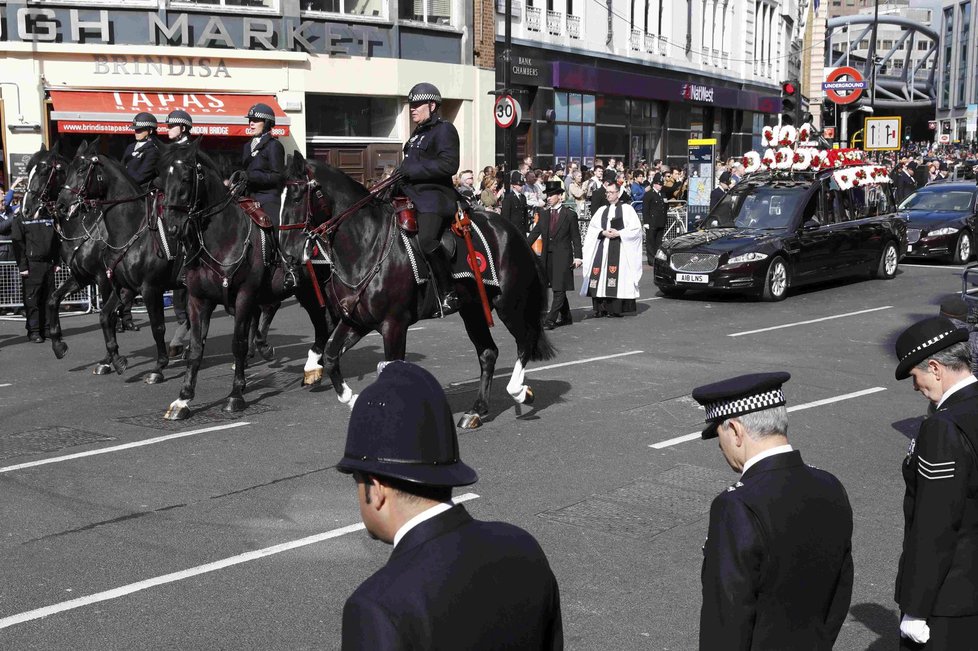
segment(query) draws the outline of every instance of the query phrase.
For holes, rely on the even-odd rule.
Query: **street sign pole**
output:
[[[510,94],[512,62],[512,0],[505,0],[504,56],[503,95]],[[508,192],[510,188],[510,172],[515,155],[512,149],[512,143],[511,128],[503,129],[503,182],[504,192]]]

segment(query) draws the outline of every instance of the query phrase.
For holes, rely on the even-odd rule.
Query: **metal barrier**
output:
[[[16,262],[0,262],[0,309],[13,310],[23,307],[22,279]],[[93,297],[97,296],[97,291],[92,287],[86,287],[65,297],[61,304],[62,308],[67,305],[79,308],[80,312],[90,312],[94,310]],[[70,275],[68,269],[62,269],[54,273],[52,289],[67,279]]]

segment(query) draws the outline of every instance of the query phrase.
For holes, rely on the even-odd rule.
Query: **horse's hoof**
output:
[[[155,384],[160,383],[164,381],[164,377],[162,373],[152,372],[146,376],[144,380],[145,384]]]
[[[246,401],[241,397],[234,396],[228,398],[222,411],[230,413],[243,411],[246,407]]]
[[[482,426],[483,422],[480,415],[478,413],[468,412],[463,414],[458,423],[458,427],[462,429],[476,429]]]
[[[527,387],[524,399],[522,404],[528,405],[532,405],[535,399],[534,393],[531,388]]]
[[[128,359],[124,356],[119,356],[112,361],[115,370],[118,375],[122,375],[128,367]]]
[[[304,371],[302,386],[311,386],[320,384],[323,376],[323,369],[319,369],[310,371]]]
[[[258,348],[258,352],[265,361],[271,361],[274,357],[274,347],[269,345],[263,345]]]
[[[68,345],[63,341],[56,341],[52,340],[52,348],[55,355],[57,359],[63,359],[66,354],[68,349]]]
[[[185,347],[182,345],[170,345],[167,352],[169,359],[175,359],[180,358],[184,353]]]
[[[92,372],[96,375],[106,375],[111,373],[112,369],[111,365],[104,363],[98,363]]]
[[[165,420],[183,420],[188,418],[190,414],[190,410],[185,401],[175,400],[168,408],[164,416]]]

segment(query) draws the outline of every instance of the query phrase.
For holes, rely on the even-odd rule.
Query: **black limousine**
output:
[[[667,241],[656,253],[653,268],[655,285],[668,297],[677,297],[690,290],[719,290],[748,292],[770,301],[784,300],[790,287],[849,275],[868,274],[877,278],[893,278],[906,246],[906,222],[895,215],[895,204],[889,180],[879,168],[864,166],[809,172],[762,172],[749,176],[733,187],[702,221],[699,230]]]

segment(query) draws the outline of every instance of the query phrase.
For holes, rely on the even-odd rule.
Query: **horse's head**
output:
[[[204,169],[198,157],[199,151],[199,139],[184,145],[172,145],[164,151],[159,163],[160,181],[165,199],[164,208],[164,218],[168,223],[177,225],[180,232],[184,232],[187,222],[200,210],[203,201]]]
[[[312,226],[320,224],[333,215],[333,201],[328,198],[315,174],[312,166],[297,150],[287,165],[286,189],[281,220],[283,225],[302,223]]]
[[[64,183],[57,197],[56,208],[59,213],[71,218],[83,201],[93,199],[100,199],[105,198],[108,186],[102,160],[98,151],[98,137],[90,142],[83,142],[79,147],[74,157],[66,169]]]
[[[60,141],[49,151],[42,145],[41,149],[32,156],[27,165],[28,175],[27,187],[24,195],[23,204],[24,214],[33,215],[41,206],[50,205],[56,198],[57,193],[65,181],[68,161],[60,154]]]

